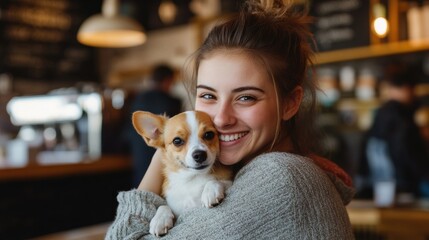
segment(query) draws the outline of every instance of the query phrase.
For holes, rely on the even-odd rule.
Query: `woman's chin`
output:
[[[224,165],[228,165],[227,166],[235,164],[235,162],[227,160],[228,161],[226,161],[219,159],[220,163]]]
[[[240,158],[239,158],[236,156],[225,155],[221,155],[219,158],[220,163],[222,163],[224,165],[233,165],[239,162]]]

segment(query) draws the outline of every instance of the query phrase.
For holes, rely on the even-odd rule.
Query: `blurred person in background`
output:
[[[421,135],[424,141],[426,146],[426,150],[429,151],[429,106],[423,106],[418,108],[415,114],[415,120],[419,128],[420,132]]]
[[[402,64],[397,63],[387,66],[386,77],[382,83],[384,88],[385,101],[376,112],[374,121],[367,133],[363,151],[363,159],[362,166],[360,173],[368,179],[370,190],[377,181],[394,181],[396,186],[396,193],[399,194],[403,193],[412,194],[413,197],[429,197],[425,190],[429,176],[429,158],[421,135],[414,119],[414,115],[418,105],[414,93],[414,87],[418,79],[417,71],[413,67]],[[372,190],[367,192],[372,194]]]
[[[148,90],[137,94],[130,107],[130,117],[133,112],[138,110],[151,112],[155,114],[164,114],[168,116],[173,116],[181,112],[182,108],[182,100],[171,95],[171,90],[175,80],[175,72],[171,67],[165,64],[159,64],[153,70],[151,78],[154,86]],[[132,156],[133,166],[133,186],[137,188],[148,167],[155,152],[155,148],[146,145],[146,144],[142,138],[134,129],[131,123],[131,116],[127,128],[127,137]]]
[[[415,114],[415,121],[417,124],[419,128],[419,130],[424,142],[427,155],[428,157],[429,155],[429,105],[425,104],[418,108]],[[426,181],[421,184],[420,188],[421,194],[425,197],[429,197],[429,182],[427,181]]]

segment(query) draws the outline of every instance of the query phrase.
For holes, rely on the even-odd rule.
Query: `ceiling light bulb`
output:
[[[375,33],[380,37],[384,37],[386,36],[389,29],[388,21],[384,18],[383,17],[379,17],[374,20],[373,25]]]

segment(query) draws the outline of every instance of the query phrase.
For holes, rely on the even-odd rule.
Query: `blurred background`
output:
[[[96,237],[76,237],[72,239],[101,239],[106,226],[114,218],[117,192],[132,188],[132,153],[125,133],[130,121],[130,108],[137,95],[154,87],[151,71],[160,64],[167,64],[175,70],[175,80],[169,94],[182,101],[182,110],[190,109],[191,105],[183,84],[182,68],[186,60],[198,47],[211,27],[224,17],[235,13],[244,1],[229,0],[1,0],[0,8],[0,239],[70,239],[59,233],[66,231],[84,231],[98,225]],[[429,157],[429,7],[429,1],[393,0],[295,0],[296,8],[310,11],[315,20],[311,27],[315,40],[314,72],[310,76],[320,84],[318,126],[321,131],[322,154],[342,167],[353,177],[357,192],[355,199],[348,208],[357,239],[429,239],[429,207]],[[367,149],[370,133],[374,132],[376,111],[392,100],[389,80],[400,77],[412,90],[413,110],[407,115],[416,131],[423,151],[415,156],[402,157],[407,160],[404,182],[417,175],[422,176],[415,192],[401,187],[401,181],[392,177],[382,181],[393,183],[393,187],[385,187],[380,201],[376,192],[376,177],[384,174],[373,170]],[[414,142],[408,135],[402,135],[399,146]],[[399,129],[386,124],[390,133]]]

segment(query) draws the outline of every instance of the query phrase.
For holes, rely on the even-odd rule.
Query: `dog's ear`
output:
[[[164,143],[163,134],[165,121],[167,120],[167,117],[159,115],[154,114],[149,112],[139,111],[135,111],[132,116],[132,122],[134,127],[138,134],[142,136],[144,140],[149,146],[156,147],[163,147]]]

